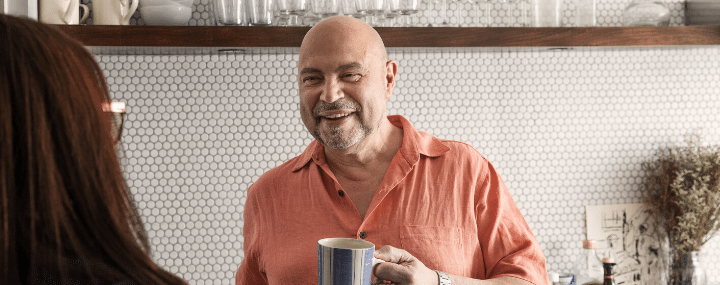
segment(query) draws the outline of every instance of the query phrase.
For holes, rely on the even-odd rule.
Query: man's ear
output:
[[[386,99],[390,99],[392,97],[392,93],[396,82],[397,68],[398,70],[397,64],[394,60],[390,60],[386,62],[386,78],[387,82],[386,89]]]

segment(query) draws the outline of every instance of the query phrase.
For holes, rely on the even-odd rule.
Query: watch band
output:
[[[437,270],[433,270],[438,274],[439,281],[439,285],[451,285],[451,283],[450,276],[446,273]]]

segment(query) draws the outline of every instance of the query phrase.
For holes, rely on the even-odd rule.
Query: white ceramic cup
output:
[[[139,4],[139,0],[92,0],[93,10],[93,24],[98,25],[129,25],[129,21]]]
[[[80,4],[80,0],[39,0],[39,21],[43,23],[50,24],[73,25],[77,25],[84,22],[89,17],[89,10],[88,5]],[[82,16],[80,13],[80,9],[82,9]]]

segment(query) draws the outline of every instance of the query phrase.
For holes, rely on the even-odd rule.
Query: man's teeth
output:
[[[335,119],[343,117],[350,115],[350,113],[346,113],[342,114],[338,114],[327,116],[325,116],[325,118],[330,119]]]

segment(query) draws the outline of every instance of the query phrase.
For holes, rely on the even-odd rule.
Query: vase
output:
[[[679,254],[673,258],[673,263],[671,266],[671,285],[707,285],[707,280],[705,271],[702,268],[699,258],[699,251],[686,252],[688,253]]]

